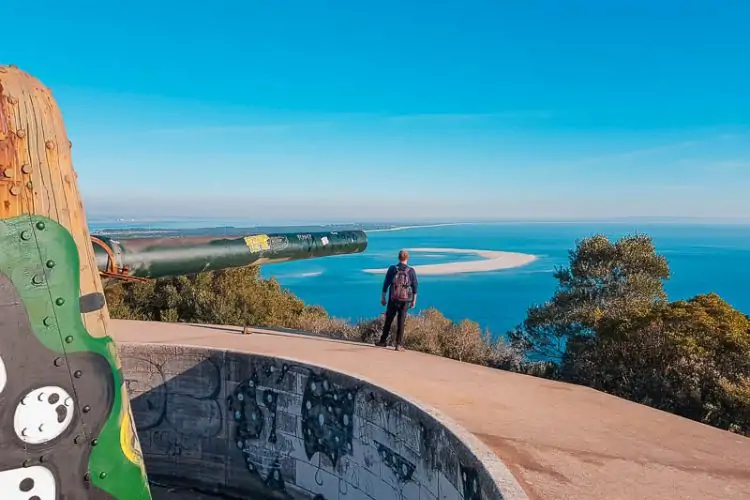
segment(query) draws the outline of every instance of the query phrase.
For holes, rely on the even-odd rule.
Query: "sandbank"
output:
[[[537,256],[530,254],[489,250],[442,248],[413,248],[407,250],[413,253],[427,252],[434,253],[451,253],[474,254],[483,258],[479,260],[411,266],[421,275],[446,275],[462,273],[483,272],[520,267],[528,264],[536,260]],[[365,269],[364,272],[375,274],[384,274],[388,268],[380,269]]]

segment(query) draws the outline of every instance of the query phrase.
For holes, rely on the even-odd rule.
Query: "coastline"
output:
[[[522,253],[491,250],[444,248],[412,248],[407,250],[414,253],[428,252],[437,253],[450,253],[473,254],[483,258],[479,260],[465,261],[436,264],[416,265],[412,267],[421,275],[449,275],[463,273],[485,272],[489,271],[516,268],[526,265],[538,259],[535,255]],[[364,269],[363,271],[370,274],[384,274],[388,271],[386,267],[377,269]]]
[[[383,232],[399,231],[403,230],[416,229],[428,228],[443,227],[451,226],[468,225],[474,225],[482,223],[468,222],[455,222],[451,223],[444,223],[432,224],[420,225],[398,226],[387,228],[376,229],[372,229],[362,230],[366,233]]]

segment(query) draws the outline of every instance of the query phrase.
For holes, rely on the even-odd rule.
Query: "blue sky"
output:
[[[384,0],[377,2],[291,0],[202,2],[161,0],[157,2],[17,2],[3,28],[5,42],[0,59],[33,73],[52,88],[66,119],[86,206],[93,215],[238,217],[263,222],[292,220],[526,218],[652,216],[750,217],[750,3],[745,0],[705,1],[494,1]]]

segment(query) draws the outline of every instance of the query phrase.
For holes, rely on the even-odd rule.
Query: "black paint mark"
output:
[[[352,448],[354,403],[359,388],[345,389],[335,389],[327,376],[311,373],[308,378],[303,396],[301,413],[302,419],[302,430],[304,438],[306,454],[309,460],[317,451],[327,456],[335,468],[340,457],[347,454],[351,454]]]
[[[64,421],[67,416],[68,411],[67,408],[63,405],[58,405],[55,410],[57,415],[57,419],[58,423],[60,423],[64,422]]]
[[[81,479],[87,471],[92,448],[84,444],[99,435],[110,414],[114,399],[114,379],[112,369],[106,358],[96,353],[87,351],[67,352],[63,363],[55,360],[62,359],[61,354],[48,348],[41,342],[32,328],[26,304],[8,275],[0,274],[0,352],[15,354],[4,357],[8,378],[4,389],[0,396],[0,407],[12,413],[24,396],[35,389],[45,386],[61,387],[74,399],[72,408],[54,406],[60,401],[48,397],[49,409],[59,422],[64,421],[68,411],[74,411],[73,419],[60,435],[46,442],[37,444],[23,443],[16,434],[12,417],[3,421],[0,427],[0,472],[38,464],[40,456],[44,456],[44,465],[55,472],[59,498],[95,498],[99,500],[114,500],[110,494],[94,485],[86,486]],[[66,331],[77,331],[78,326],[61,323],[62,335],[67,336]],[[33,487],[33,478],[26,478],[18,487]],[[79,371],[88,375],[72,381],[71,373]],[[50,329],[46,334],[59,337],[59,331]],[[83,413],[75,410],[88,406],[90,411]],[[75,436],[86,436],[82,441],[74,441]]]
[[[281,467],[278,458],[273,462],[270,468],[269,472],[264,482],[266,486],[273,491],[286,492],[285,484],[283,478],[281,474]]]
[[[271,418],[268,439],[269,443],[276,443],[278,439],[276,428],[277,424],[277,412],[279,393],[270,389],[266,389],[261,392],[258,388],[261,383],[259,372],[263,374],[266,385],[280,385],[283,381],[291,366],[284,364],[280,371],[274,362],[261,364],[261,370],[256,370],[254,365],[251,376],[239,385],[235,390],[232,395],[228,397],[228,410],[236,424],[235,431],[235,440],[237,448],[244,451],[247,446],[246,440],[255,439],[260,439],[265,425],[265,419],[257,397],[260,393],[262,406],[266,407]],[[274,375],[278,372],[274,382]]]
[[[265,390],[263,396],[263,400],[266,407],[271,414],[272,418],[272,422],[270,427],[269,432],[268,442],[273,443],[277,442],[276,428],[277,414],[277,405],[278,395],[276,392],[269,390]]]
[[[235,422],[235,439],[238,449],[243,450],[245,447],[245,440],[252,439],[259,439],[264,427],[264,418],[257,401],[257,395],[258,377],[255,371],[250,378],[238,386],[232,395],[228,397],[228,409],[231,413],[232,417]]]
[[[283,364],[282,368],[276,381],[277,385],[281,383],[288,372],[290,368],[290,366],[286,364]]]
[[[481,490],[477,471],[473,468],[461,466],[461,475],[463,486],[463,496],[464,500],[481,500]]]
[[[375,440],[373,440],[376,445],[379,454],[383,462],[394,474],[400,483],[405,483],[411,480],[416,467],[415,465],[402,456],[383,444]]]
[[[79,300],[80,313],[88,313],[92,312],[97,311],[103,308],[106,303],[105,295],[101,293],[92,293],[81,296]]]
[[[32,490],[35,484],[35,481],[31,478],[26,477],[28,478],[23,479],[20,484],[19,487],[20,491],[24,492],[28,492]]]

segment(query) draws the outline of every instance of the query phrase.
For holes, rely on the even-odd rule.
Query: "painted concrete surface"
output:
[[[739,436],[585,388],[486,368],[413,352],[396,352],[362,344],[329,340],[313,336],[258,330],[252,335],[241,335],[241,328],[125,321],[114,321],[114,336],[119,343],[144,342],[187,344],[237,350],[295,359],[375,380],[381,386],[435,408],[452,418],[486,444],[509,468],[531,499],[606,499],[610,500],[657,499],[746,500],[750,495],[750,439]]]
[[[188,488],[170,487],[152,484],[151,488],[152,500],[226,500],[226,497],[222,497],[217,495],[208,494],[192,490]]]
[[[0,498],[7,500],[78,498],[148,500],[150,496],[128,405],[121,392],[123,386],[114,344],[109,337],[95,336],[82,321],[80,289],[78,251],[74,240],[65,228],[51,219],[35,216],[0,219],[0,422]]]
[[[160,482],[187,484],[239,497],[332,500],[377,500],[381,499],[436,500],[522,499],[519,487],[504,494],[476,454],[433,415],[391,393],[365,381],[308,364],[242,352],[159,344],[128,344],[119,349],[149,477]]]

